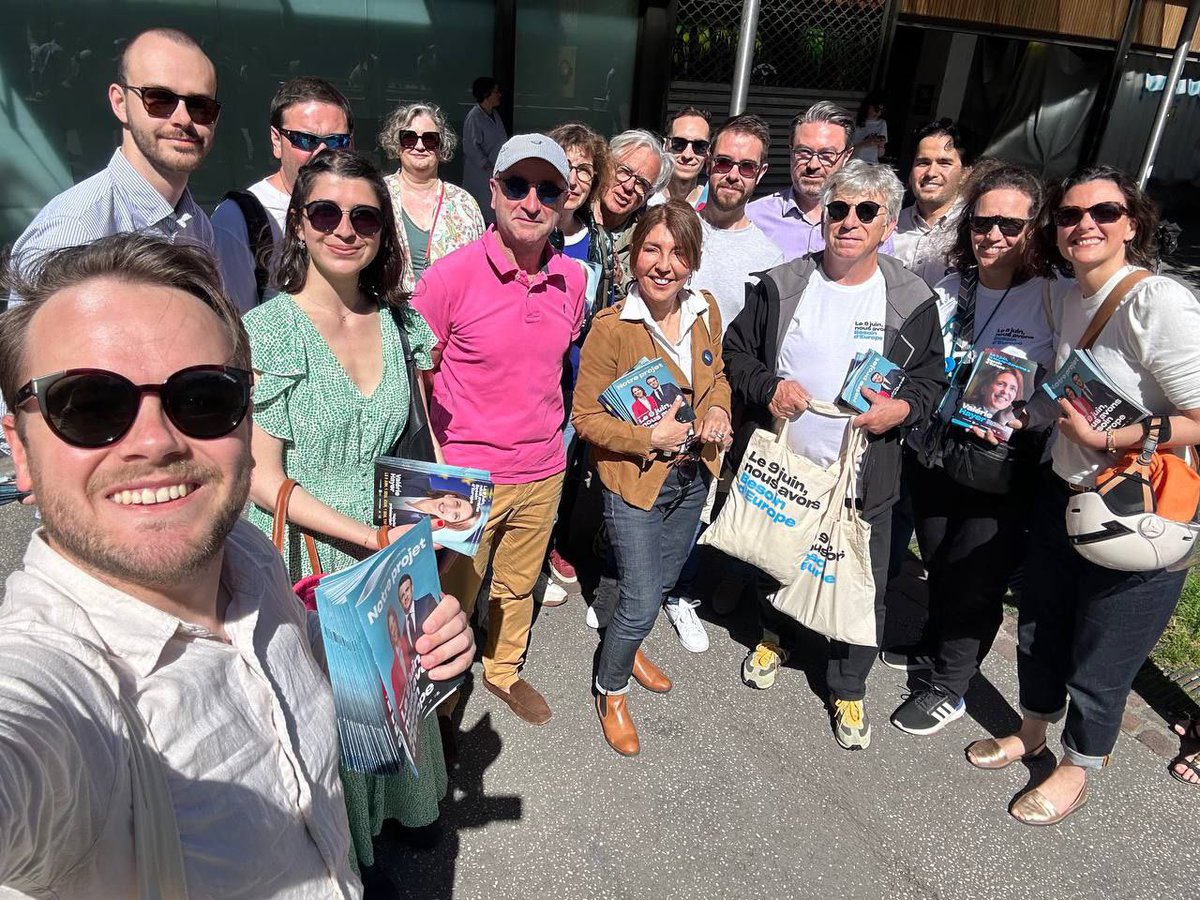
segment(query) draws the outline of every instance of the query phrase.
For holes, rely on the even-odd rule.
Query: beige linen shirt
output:
[[[136,898],[129,744],[113,691],[133,698],[160,753],[180,835],[189,897],[198,898],[358,898],[362,891],[349,866],[349,830],[338,773],[338,741],[331,689],[310,644],[309,621],[290,591],[280,557],[261,531],[240,520],[226,540],[221,585],[230,598],[224,622],[229,641],[156,609],[91,577],[50,547],[39,530],[31,539],[22,569],[9,576],[0,618],[0,897]]]

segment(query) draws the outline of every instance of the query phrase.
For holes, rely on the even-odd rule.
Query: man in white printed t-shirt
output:
[[[874,601],[877,635],[882,635],[892,507],[898,495],[901,462],[900,429],[927,418],[945,385],[942,341],[936,301],[930,287],[896,260],[878,253],[880,245],[894,230],[904,188],[890,169],[855,160],[829,178],[822,197],[825,251],[791,261],[767,272],[749,294],[745,308],[727,329],[724,346],[727,372],[736,401],[744,402],[752,426],[769,428],[778,417],[793,420],[787,436],[791,450],[825,467],[841,455],[849,420],[805,413],[812,397],[834,402],[855,354],[875,349],[904,370],[905,381],[889,398],[866,390],[869,410],[851,420],[869,434],[856,492],[863,519],[871,526],[870,560],[875,582]],[[866,681],[876,650],[831,640],[827,676],[835,738],[846,750],[868,747],[872,733],[864,704]],[[787,620],[764,600],[761,604],[762,638],[743,663],[742,678],[751,687],[769,688],[786,654],[781,641]],[[744,449],[750,428],[740,430],[735,450]]]
[[[279,170],[242,191],[230,191],[213,212],[212,221],[216,239],[216,255],[226,290],[243,314],[270,296],[268,273],[280,243],[292,191],[299,168],[324,149],[346,149],[352,144],[353,116],[348,100],[334,85],[320,78],[301,76],[284,81],[272,100],[270,110],[270,136],[273,154],[280,162]]]

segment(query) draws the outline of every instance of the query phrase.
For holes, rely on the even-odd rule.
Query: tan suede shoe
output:
[[[484,678],[483,683],[487,690],[502,700],[519,717],[530,724],[543,725],[551,719],[551,710],[542,695],[527,682],[522,679],[515,681],[508,689],[500,688]]]

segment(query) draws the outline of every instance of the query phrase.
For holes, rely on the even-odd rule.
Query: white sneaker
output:
[[[677,633],[682,646],[690,652],[697,653],[706,651],[709,647],[709,638],[695,611],[700,601],[680,598],[677,602],[669,602],[665,604],[667,615]]]
[[[568,592],[553,579],[546,578],[544,588],[541,599],[541,605],[545,607],[556,607],[562,605],[568,600],[569,596]]]
[[[593,607],[589,604],[586,611],[585,621],[587,626],[593,629],[598,629],[598,617]]]

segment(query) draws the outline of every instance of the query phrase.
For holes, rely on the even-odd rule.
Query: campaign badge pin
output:
[[[702,356],[702,360],[705,365],[711,365],[713,362],[713,356],[712,352],[708,350],[704,350]]]

